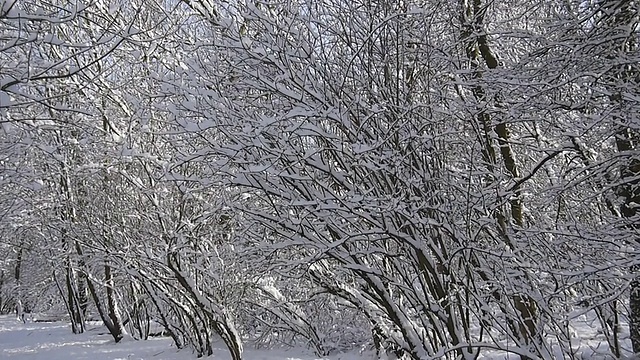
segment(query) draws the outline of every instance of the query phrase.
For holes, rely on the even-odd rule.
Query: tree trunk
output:
[[[99,295],[95,286],[91,280],[87,277],[87,284],[91,295],[94,301],[94,303],[103,323],[110,333],[114,339],[116,343],[122,340],[123,336],[122,331],[120,333],[112,321],[109,313],[105,310]]]
[[[624,40],[615,40],[611,42],[612,48],[610,58],[613,65],[611,74],[607,79],[611,88],[609,98],[611,104],[614,109],[613,116],[613,123],[619,127],[615,135],[616,148],[624,162],[620,166],[620,185],[616,187],[616,192],[623,202],[620,207],[620,216],[625,219],[632,238],[628,241],[636,246],[640,246],[640,240],[637,236],[638,224],[638,207],[640,203],[640,189],[638,177],[640,173],[640,160],[636,152],[640,138],[640,133],[637,128],[637,121],[628,110],[627,103],[629,98],[637,97],[637,90],[640,85],[640,70],[635,62],[627,60],[628,56],[637,52],[638,48],[637,32],[628,33],[628,29],[633,29],[637,27],[638,15],[637,5],[632,1],[605,0],[602,2],[604,34],[607,38]],[[629,316],[630,336],[634,353],[640,354],[640,266],[636,265],[631,267],[631,272],[635,278],[630,284],[630,312]]]
[[[227,347],[230,353],[232,360],[241,360],[243,350],[242,341],[233,323],[233,319],[228,315],[226,310],[222,305],[215,303],[210,299],[201,293],[199,289],[193,287],[196,286],[181,269],[179,263],[177,254],[173,253],[167,256],[167,264],[172,271],[178,282],[186,292],[191,296],[194,303],[203,313],[203,325],[211,328],[220,336]],[[212,355],[211,341],[209,333],[209,329],[205,329],[206,340],[206,347],[207,355]]]
[[[620,211],[622,217],[628,220],[628,226],[636,234],[639,227],[637,218],[638,212],[638,204],[640,204],[640,189],[639,182],[637,178],[640,174],[640,160],[634,157],[630,156],[629,163],[622,165],[621,174],[622,185],[617,189],[618,194],[623,200]],[[630,284],[630,291],[629,306],[630,312],[629,316],[630,336],[634,353],[640,354],[640,266],[634,264],[630,269],[635,278]],[[625,129],[618,133],[616,141],[618,152],[628,153],[635,150],[640,135],[632,133],[631,129]],[[632,240],[638,245],[640,242],[637,238]]]
[[[77,296],[75,276],[75,270],[68,264],[66,271],[66,277],[65,275],[67,294],[67,307],[70,317],[72,331],[74,334],[83,333],[85,330],[84,318],[83,317],[77,300]]]
[[[15,297],[16,295],[16,314],[18,319],[24,321],[24,310],[22,300],[22,293],[20,285],[21,275],[22,257],[23,251],[22,246],[22,242],[17,251],[17,255],[16,262],[14,270],[15,286],[16,292]]]
[[[124,329],[118,312],[117,305],[113,291],[113,283],[110,266],[105,265],[105,281],[107,288],[107,309],[106,312],[96,288],[93,282],[88,275],[88,269],[85,268],[86,273],[86,283],[97,310],[104,324],[114,339],[116,343],[120,342],[124,336]],[[76,242],[76,250],[81,259],[83,256],[83,252],[80,244]]]
[[[479,80],[483,77],[480,62],[484,61],[486,68],[491,70],[499,68],[500,63],[491,49],[486,35],[481,30],[479,35],[475,34],[484,26],[484,18],[487,7],[482,4],[481,0],[473,0],[468,3],[463,2],[461,21],[464,27],[462,35],[463,40],[467,41],[466,52],[471,64],[474,78]],[[477,119],[481,127],[482,136],[478,139],[483,146],[483,159],[488,170],[492,174],[496,171],[498,164],[497,153],[494,147],[494,136],[497,140],[504,167],[514,179],[518,179],[520,175],[513,151],[510,144],[510,136],[508,127],[505,122],[499,122],[493,125],[492,116],[484,109],[480,109]],[[528,294],[516,294],[511,297],[512,306],[516,311],[519,319],[515,321],[509,320],[509,326],[515,338],[521,340],[528,348],[527,350],[535,354],[540,354],[537,342],[541,342],[538,326],[537,306],[535,300]],[[511,240],[509,232],[515,232],[524,225],[523,216],[523,206],[521,196],[521,185],[518,184],[512,188],[513,193],[509,198],[510,210],[510,217],[505,216],[504,211],[497,207],[495,215],[497,222],[498,232],[508,248],[513,251],[517,249]],[[488,100],[485,89],[482,84],[477,84],[472,91],[478,103],[485,104]],[[520,356],[524,360],[529,360],[528,356]],[[491,175],[490,182],[495,181],[495,177]],[[497,292],[494,296],[502,297]]]
[[[105,275],[106,291],[107,299],[108,315],[111,321],[113,329],[109,329],[116,343],[122,340],[124,336],[124,330],[122,321],[119,310],[115,292],[114,289],[114,284],[112,275],[112,271],[111,267],[107,264],[105,264]]]

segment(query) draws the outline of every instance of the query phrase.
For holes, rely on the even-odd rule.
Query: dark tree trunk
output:
[[[107,301],[108,315],[111,322],[113,328],[109,329],[116,343],[122,340],[124,336],[124,330],[122,321],[119,310],[115,292],[114,289],[114,285],[111,266],[105,264],[105,277],[106,289]]]
[[[474,78],[480,81],[483,77],[483,71],[482,61],[486,69],[499,69],[500,63],[490,46],[487,35],[475,33],[484,26],[484,18],[488,7],[479,0],[472,0],[461,9],[461,21],[464,27],[462,37],[466,42],[466,53],[471,65]],[[511,137],[507,123],[494,120],[489,112],[481,107],[476,118],[483,133],[478,133],[478,140],[482,147],[482,155],[488,171],[493,174],[498,167],[498,157],[493,138],[497,139],[497,143],[504,167],[513,179],[520,179],[520,173],[516,160],[516,156],[511,146]],[[528,294],[521,293],[510,296],[511,304],[516,311],[517,319],[508,319],[508,325],[512,332],[513,336],[526,346],[531,353],[540,354],[539,347],[543,341],[539,330],[538,309],[535,300]],[[515,251],[516,248],[512,241],[510,233],[515,233],[524,225],[521,183],[517,183],[511,189],[512,193],[509,200],[510,207],[509,212],[499,206],[495,211],[498,232],[508,248]],[[485,86],[480,83],[473,88],[474,98],[480,103],[484,103],[494,100],[499,104],[499,100],[488,98]],[[494,296],[498,301],[502,300],[502,295],[495,291]],[[527,273],[517,277],[522,281],[527,281]],[[489,175],[489,182],[495,181],[494,175]],[[521,360],[529,360],[529,357],[522,355]],[[505,306],[500,307],[506,310]]]
[[[114,339],[116,343],[120,342],[124,336],[124,329],[117,310],[117,304],[113,290],[113,281],[110,267],[105,264],[105,281],[107,289],[107,308],[106,311],[101,300],[98,292],[93,282],[88,275],[88,270],[85,265],[85,270],[87,273],[85,277],[86,283],[97,310],[104,324]],[[83,253],[82,248],[79,243],[76,242],[75,247],[80,258],[83,258]]]
[[[636,204],[640,204],[640,190],[639,183],[637,178],[640,174],[640,160],[633,156],[629,155],[629,164],[622,164],[621,174],[622,184],[618,189],[618,194],[624,201],[621,207],[620,212],[622,217],[628,220],[628,227],[634,231],[631,233],[637,233],[638,225],[638,208]],[[630,312],[629,316],[630,336],[634,353],[640,354],[640,266],[635,265],[630,269],[635,278],[630,284]],[[639,134],[632,134],[631,130],[625,129],[616,135],[617,148],[619,152],[628,154],[636,149]],[[631,239],[636,245],[640,245],[640,239]]]
[[[621,159],[620,168],[620,185],[616,187],[616,193],[623,202],[620,207],[620,215],[625,221],[631,237],[628,241],[636,246],[640,246],[640,240],[636,235],[639,228],[638,209],[640,202],[640,190],[638,177],[640,173],[640,160],[637,153],[640,136],[637,126],[637,121],[628,110],[629,99],[637,96],[637,90],[640,86],[640,70],[637,63],[629,60],[630,55],[638,51],[638,35],[634,32],[629,33],[627,29],[633,29],[637,26],[638,16],[638,7],[633,1],[623,0],[603,0],[601,4],[603,15],[602,24],[605,38],[616,39],[611,41],[610,58],[612,66],[611,71],[605,80],[608,84],[610,93],[609,98],[613,111],[613,122],[618,128],[615,135],[616,147]],[[630,285],[630,312],[629,316],[630,336],[634,353],[640,354],[640,266],[635,265],[630,269],[635,278]]]
[[[67,297],[67,307],[69,312],[72,330],[72,332],[76,334],[85,332],[84,320],[79,304],[77,294],[75,274],[75,270],[69,265],[66,270],[66,274],[65,281],[66,279]]]
[[[122,332],[115,326],[110,316],[109,312],[105,310],[99,295],[96,288],[92,281],[88,279],[87,284],[91,295],[94,301],[94,303],[103,323],[110,333],[114,339],[116,343],[122,340],[123,336]]]

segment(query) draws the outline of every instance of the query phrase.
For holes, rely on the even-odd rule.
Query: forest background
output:
[[[1,0],[0,13],[0,313],[65,310],[74,333],[83,333],[88,316],[100,318],[117,343],[127,333],[144,340],[158,323],[179,348],[190,347],[199,355],[211,355],[213,342],[223,340],[234,360],[242,358],[243,342],[271,345],[306,344],[321,356],[364,345],[411,359],[448,358],[473,359],[488,349],[510,352],[524,358],[576,357],[571,319],[593,310],[614,357],[621,356],[621,324],[628,324],[633,351],[640,352],[640,292],[638,246],[640,194],[640,103],[639,2],[622,0],[433,0],[214,1],[210,0]]]

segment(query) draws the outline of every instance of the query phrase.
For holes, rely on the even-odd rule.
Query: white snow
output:
[[[40,322],[28,321],[24,323],[12,315],[1,315],[0,320],[0,359],[5,360],[157,360],[180,360],[197,359],[190,349],[177,350],[169,337],[151,338],[145,341],[139,341],[129,338],[116,345],[104,327],[95,322],[88,325],[88,331],[83,334],[72,334],[69,325],[63,322]],[[576,359],[586,359],[603,360],[612,359],[605,340],[595,318],[595,314],[591,311],[577,318],[572,321],[574,354]],[[362,352],[357,350],[352,352],[325,357],[315,356],[309,349],[257,349],[247,346],[243,355],[244,360],[371,360],[376,358],[371,350]],[[487,360],[518,359],[515,354],[489,350],[482,352],[480,359]],[[621,336],[621,342],[623,353],[621,359],[635,359],[630,354],[630,346],[628,328],[623,326]],[[221,341],[214,349],[213,356],[204,359],[230,360],[229,354]],[[556,359],[563,359],[562,353],[554,346],[553,352]]]
[[[83,334],[72,334],[68,324],[61,322],[30,322],[24,323],[18,320],[12,315],[2,315],[0,319],[0,359],[5,360],[181,360],[196,359],[195,355],[188,349],[179,350],[174,347],[170,338],[154,338],[144,341],[129,339],[117,344],[113,340],[104,327],[94,324],[88,326],[88,331]],[[246,349],[242,358],[248,360],[358,360],[371,359],[357,353],[336,355],[329,357],[318,357],[311,354],[310,350],[299,349],[285,350],[272,350]],[[215,348],[212,356],[204,359],[226,360],[231,359],[223,343],[219,343]]]
[[[60,322],[47,323],[31,322],[24,324],[13,316],[1,316],[0,321],[0,359],[36,359],[59,360],[65,359],[88,360],[108,360],[124,359],[128,360],[151,359],[181,359],[190,358],[188,351],[178,351],[172,347],[170,338],[158,338],[145,341],[138,341],[130,340],[116,345],[103,327],[97,326],[89,326],[89,330],[83,334],[72,334],[68,324]]]

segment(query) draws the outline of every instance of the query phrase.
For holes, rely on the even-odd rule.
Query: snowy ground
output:
[[[45,323],[39,322],[22,323],[13,316],[0,316],[0,360],[149,360],[185,360],[197,358],[188,350],[177,351],[169,338],[155,338],[145,341],[126,340],[116,345],[102,326],[94,325],[85,334],[73,335],[68,324],[60,322]],[[599,360],[614,359],[608,353],[608,347],[591,314],[585,314],[573,322],[576,337],[572,342],[576,351],[575,358]],[[338,355],[322,358],[318,357],[305,350],[263,350],[245,349],[244,359],[249,360],[371,360],[373,356],[356,353]],[[481,356],[482,360],[517,359],[515,355],[492,353],[486,353]],[[209,359],[222,360],[230,360],[229,356],[224,346],[219,346]],[[628,330],[621,334],[623,353],[629,354]],[[563,359],[562,354],[555,354],[556,359]],[[631,359],[623,355],[622,359]]]
[[[15,316],[1,316],[0,321],[0,359],[17,360],[35,359],[58,360],[66,359],[89,360],[107,360],[124,359],[128,360],[149,359],[168,360],[190,358],[186,352],[179,353],[171,347],[170,339],[155,339],[148,341],[130,341],[120,344],[115,344],[108,335],[104,335],[101,328],[94,328],[84,334],[75,335],[71,333],[69,325],[60,322],[50,323],[42,323],[30,322],[25,324],[15,319]]]
[[[15,319],[15,316],[0,316],[0,360],[9,360],[185,360],[197,358],[188,350],[177,351],[169,338],[156,338],[145,341],[130,340],[115,344],[109,335],[104,333],[104,328],[98,326],[91,328],[84,334],[75,335],[71,333],[69,325],[61,322],[48,323],[30,322],[25,324]],[[246,349],[244,358],[248,360],[313,360],[317,359],[336,360],[356,360],[360,358],[357,354],[345,355],[340,355],[324,358],[319,358],[302,351],[256,350]],[[231,359],[223,347],[218,347],[209,359],[222,360]]]

